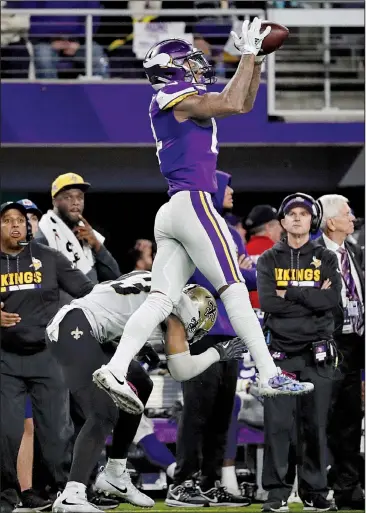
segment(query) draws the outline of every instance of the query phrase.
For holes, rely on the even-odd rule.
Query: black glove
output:
[[[145,344],[137,355],[136,359],[141,362],[146,363],[149,367],[149,371],[153,370],[159,367],[160,363],[160,359],[158,354],[155,350],[151,345],[150,343],[145,343]]]
[[[237,337],[236,338],[229,340],[221,342],[212,347],[217,350],[220,356],[220,361],[240,360],[243,358],[243,354],[246,350],[246,346],[244,342],[241,338]]]

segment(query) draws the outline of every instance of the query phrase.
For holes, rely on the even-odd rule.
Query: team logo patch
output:
[[[194,333],[196,331],[198,324],[198,319],[197,319],[194,317],[193,317],[188,325],[188,328],[187,328],[189,332]]]
[[[317,257],[313,256],[312,261],[310,265],[312,265],[316,268],[319,268],[321,265],[321,260],[316,258]]]
[[[215,304],[210,300],[208,301],[208,305],[205,311],[205,317],[209,319],[213,322],[215,322],[217,309]]]
[[[42,262],[39,259],[32,257],[32,264],[28,267],[33,267],[35,271],[39,270],[42,266]]]
[[[83,332],[81,329],[80,331],[78,327],[77,326],[76,330],[72,331],[71,334],[73,337],[73,338],[77,340],[83,336]]]

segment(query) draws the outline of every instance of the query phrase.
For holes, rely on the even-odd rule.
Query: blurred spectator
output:
[[[128,255],[130,262],[130,266],[135,270],[144,270],[151,271],[155,250],[155,245],[152,241],[144,239],[138,239],[135,244],[133,248],[129,250]]]
[[[85,42],[85,16],[72,15],[68,16],[40,16],[31,16],[30,29],[30,38],[33,45],[36,79],[58,79],[58,64],[61,59],[69,60],[79,68],[81,73],[85,73],[85,55],[86,51]],[[67,5],[61,0],[9,0],[7,6],[13,8],[36,9],[67,9],[71,10],[82,9],[101,9],[100,0],[68,0]],[[108,78],[108,69],[106,57],[102,48],[97,42],[93,41],[93,75]],[[99,17],[93,17],[93,34],[99,28]]]
[[[29,27],[29,16],[21,14],[7,14],[3,7],[8,7],[6,0],[1,2],[1,79],[27,79],[29,71],[29,63],[30,59],[28,50],[26,45],[26,41]]]
[[[245,227],[243,226],[243,222],[242,218],[235,215],[236,214],[229,213],[224,216],[226,221],[230,225],[238,232],[241,238],[244,245],[246,245],[246,237],[247,231]]]
[[[282,228],[277,218],[277,212],[275,208],[269,205],[256,205],[251,211],[245,221],[245,226],[247,231],[248,237],[247,249],[252,258],[255,263],[258,259],[258,258],[264,251],[273,247],[274,243],[279,242],[282,232]]]
[[[91,227],[89,223],[82,217],[84,209],[84,193],[90,186],[81,176],[73,173],[66,173],[56,178],[52,185],[51,193],[53,200],[53,209],[44,214],[39,224],[39,230],[36,236],[37,240],[43,244],[48,245],[60,251],[71,261],[74,266],[82,271],[94,283],[117,278],[121,275],[116,261],[104,245],[104,237]]]
[[[335,314],[336,322],[335,340],[339,357],[340,375],[333,385],[333,394],[328,433],[328,444],[334,459],[332,470],[335,480],[333,487],[335,503],[339,509],[364,509],[365,504],[359,471],[362,417],[361,378],[361,371],[364,367],[365,356],[364,343],[364,277],[361,267],[362,258],[360,248],[347,241],[347,236],[353,233],[355,218],[345,197],[338,195],[326,195],[319,198],[323,208],[323,218],[321,226],[324,234],[317,241],[336,254],[342,278],[342,307],[337,309]]]
[[[27,217],[32,229],[33,238],[39,229],[39,222],[42,216],[42,213],[35,203],[28,199],[23,199],[18,201],[18,203],[24,206],[27,212]]]
[[[280,240],[282,228],[277,218],[277,210],[269,205],[257,205],[250,212],[245,222],[245,226],[249,237],[249,241],[246,246],[248,253],[254,262],[256,263],[260,255],[268,249],[272,248],[274,244]],[[252,305],[258,315],[260,308],[258,296],[258,292],[255,290],[250,292],[250,297]],[[259,319],[263,319],[261,315]]]

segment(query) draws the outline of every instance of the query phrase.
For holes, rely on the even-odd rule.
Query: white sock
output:
[[[70,491],[81,493],[86,493],[86,485],[85,485],[82,483],[74,481],[70,481],[72,482],[67,482],[65,489],[65,490]]]
[[[176,466],[176,462],[173,462],[167,467],[166,472],[167,476],[172,479],[174,478],[174,474]]]
[[[110,471],[114,473],[114,472],[118,471],[120,473],[126,470],[126,467],[127,459],[117,459],[109,458],[106,465],[105,470],[106,472]]]
[[[173,308],[173,303],[166,295],[152,292],[138,310],[134,312],[127,322],[122,336],[120,342],[114,355],[106,367],[111,369],[117,378],[125,378],[129,366],[132,360],[144,345],[155,328],[169,316]]]
[[[227,288],[220,296],[223,302],[231,323],[237,335],[243,339],[255,362],[261,380],[265,381],[277,375],[277,368],[269,352],[260,323],[250,303],[248,291],[244,283],[234,283]]]
[[[240,495],[240,491],[238,485],[235,469],[235,466],[225,466],[227,467],[222,467],[222,474],[221,481],[222,485],[226,487],[230,493],[237,495]]]

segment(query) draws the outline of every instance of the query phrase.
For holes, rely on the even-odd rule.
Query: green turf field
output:
[[[262,504],[254,504],[248,507],[238,508],[227,508],[223,507],[217,508],[213,507],[205,508],[175,508],[166,506],[163,499],[158,499],[156,503],[155,507],[150,509],[144,508],[140,508],[134,507],[128,504],[119,505],[121,506],[117,509],[113,511],[117,512],[135,512],[139,510],[147,512],[151,511],[155,513],[165,512],[171,512],[171,513],[184,511],[193,513],[202,512],[204,511],[208,513],[221,513],[229,511],[232,513],[236,511],[241,511],[247,513],[260,513]],[[303,508],[301,504],[290,505],[290,511],[293,513],[302,512]],[[356,511],[348,512],[342,509],[342,513],[357,513]]]

